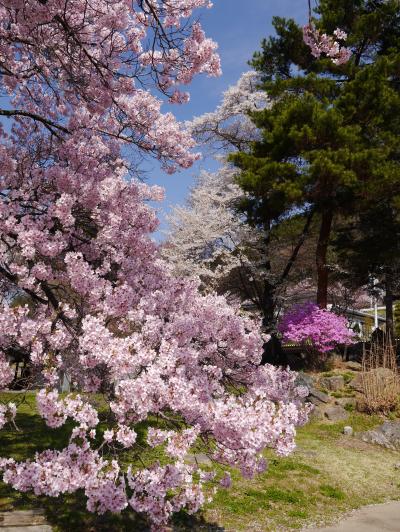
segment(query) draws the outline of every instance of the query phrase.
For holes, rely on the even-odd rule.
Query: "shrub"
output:
[[[309,350],[325,353],[334,349],[336,345],[345,344],[350,344],[354,342],[354,333],[348,328],[346,318],[338,315],[326,309],[322,309],[312,302],[293,306],[283,317],[279,325],[279,330],[283,336],[284,341],[291,341],[301,344]]]
[[[361,388],[363,395],[362,399],[359,401],[358,408],[369,413],[387,413],[394,410],[397,406],[400,392],[400,384],[395,349],[390,342],[383,341],[372,343],[370,349],[364,351],[362,363],[361,384]]]

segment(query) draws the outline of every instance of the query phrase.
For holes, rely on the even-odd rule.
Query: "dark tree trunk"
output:
[[[289,359],[287,355],[283,350],[282,343],[277,333],[276,310],[277,288],[282,285],[289,275],[301,248],[305,241],[309,231],[313,216],[313,210],[308,212],[303,230],[295,247],[282,273],[275,283],[266,278],[264,282],[262,298],[263,327],[264,331],[271,335],[270,340],[264,344],[264,350],[262,360],[262,364],[268,363],[279,366],[289,366]],[[265,236],[264,243],[266,256],[264,266],[267,273],[271,273],[271,265],[268,252],[270,243],[270,234],[271,226],[267,225],[265,232]]]
[[[276,308],[275,286],[266,280],[265,279],[263,298],[263,330],[271,336],[270,340],[264,344],[264,347],[262,359],[262,365],[267,363],[279,366],[284,366],[288,365],[288,360],[283,350],[281,341],[277,334],[276,323],[276,316],[275,312]]]
[[[330,208],[322,212],[321,223],[316,252],[317,280],[317,304],[322,308],[326,308],[328,303],[328,283],[327,252],[332,226],[333,216],[333,212]]]
[[[281,366],[285,367],[289,366],[289,360],[282,346],[282,342],[276,333],[272,333],[269,341],[264,344],[263,348],[263,352],[261,364],[263,365],[267,364],[271,364],[275,366]]]
[[[267,223],[264,227],[265,234],[264,241],[264,245],[265,257],[263,267],[265,269],[266,275],[264,282],[261,305],[263,318],[262,322],[264,332],[271,335],[270,340],[264,344],[262,360],[261,364],[287,365],[287,360],[283,351],[281,341],[277,335],[276,322],[276,283],[270,280],[271,272],[271,263],[269,253],[271,238],[271,223]]]
[[[297,243],[293,250],[293,251],[282,273],[277,282],[277,285],[282,285],[289,275],[297,259],[299,252],[305,241],[308,235],[311,224],[314,214],[314,210],[310,210],[307,215],[304,227]]]
[[[388,341],[391,343],[394,337],[394,318],[393,305],[394,301],[393,286],[393,276],[391,272],[386,273],[385,286],[385,295],[386,325],[386,333]]]
[[[264,270],[266,275],[264,281],[263,289],[261,297],[261,304],[263,316],[263,326],[266,332],[269,332],[274,329],[275,313],[275,286],[271,280],[271,263],[270,256],[271,228],[271,222],[269,222],[264,225],[264,252],[265,254],[262,261],[262,267]]]

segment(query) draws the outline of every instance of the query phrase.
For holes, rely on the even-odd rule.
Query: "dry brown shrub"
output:
[[[361,387],[363,395],[358,405],[359,409],[371,413],[387,413],[396,409],[399,403],[400,389],[400,384],[399,373],[397,365],[396,350],[392,343],[383,339],[372,343],[370,349],[364,349],[362,364],[361,383]]]

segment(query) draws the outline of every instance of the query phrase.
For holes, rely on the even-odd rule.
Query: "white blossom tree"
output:
[[[260,238],[259,232],[250,227],[235,209],[243,194],[234,181],[235,169],[226,164],[214,173],[202,172],[198,178],[196,185],[191,191],[186,206],[175,206],[167,218],[170,226],[167,243],[162,250],[163,255],[173,267],[174,273],[179,276],[199,277],[202,288],[205,292],[215,291],[228,293],[232,298],[239,295],[255,303],[256,293],[254,282],[249,284],[249,279],[256,274],[256,269],[249,255],[249,250],[254,249]]]
[[[289,230],[289,237],[273,242],[270,234],[248,222],[238,209],[245,195],[234,179],[239,170],[229,164],[226,154],[236,150],[247,151],[260,134],[251,117],[251,112],[273,105],[267,93],[259,88],[261,81],[257,72],[251,71],[243,74],[236,84],[225,92],[216,110],[195,118],[185,125],[204,150],[218,154],[223,166],[214,173],[202,172],[190,194],[186,206],[175,206],[168,217],[170,228],[167,242],[162,251],[164,256],[172,266],[176,274],[199,277],[204,291],[215,290],[239,299],[244,307],[262,315],[266,332],[274,332],[277,312],[284,299],[287,282],[310,228],[313,213],[306,214],[303,226],[293,233]]]
[[[219,153],[219,158],[222,166],[214,173],[202,172],[191,191],[186,206],[174,206],[168,218],[170,228],[167,243],[163,248],[162,254],[173,266],[175,274],[201,278],[203,290],[208,291],[216,290],[249,300],[258,306],[255,278],[258,272],[249,256],[249,251],[257,248],[262,236],[258,230],[249,226],[236,209],[243,196],[243,192],[235,182],[236,169],[221,154],[237,149],[242,150],[247,149],[252,141],[258,137],[258,131],[249,116],[250,111],[259,110],[271,103],[266,93],[258,89],[260,81],[257,72],[251,71],[243,74],[236,84],[224,92],[221,104],[217,106],[216,110],[195,118],[186,125],[191,134],[204,149]]]
[[[185,124],[195,139],[205,148],[216,151],[233,151],[231,149],[246,150],[251,142],[257,138],[259,132],[249,117],[249,112],[259,110],[272,104],[265,91],[259,90],[260,78],[258,72],[250,71],[243,74],[235,85],[231,86],[224,92],[221,104],[212,112],[206,113]]]

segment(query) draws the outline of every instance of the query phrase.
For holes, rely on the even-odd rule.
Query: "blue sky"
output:
[[[242,73],[250,69],[246,62],[252,57],[253,52],[259,49],[261,40],[272,33],[272,16],[292,17],[300,23],[305,23],[308,11],[307,0],[280,0],[276,3],[272,0],[214,0],[214,6],[210,9],[200,11],[200,21],[208,36],[214,39],[219,45],[219,52],[221,59],[223,74],[218,78],[211,78],[204,76],[197,77],[190,87],[191,100],[188,104],[180,106],[165,106],[165,110],[171,110],[179,120],[189,120],[193,117],[214,110],[221,98],[223,91],[236,82]],[[148,172],[148,183],[161,185],[165,188],[166,194],[165,201],[158,206],[161,225],[157,237],[162,238],[162,231],[166,226],[163,213],[168,212],[171,204],[184,203],[189,189],[193,182],[194,176],[198,175],[201,168],[211,169],[215,167],[214,160],[204,159],[191,168],[171,175],[167,175],[160,171],[156,164]]]

